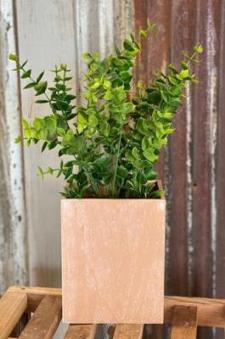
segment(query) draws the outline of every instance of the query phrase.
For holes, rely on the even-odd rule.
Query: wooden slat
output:
[[[23,313],[26,309],[27,305],[27,297],[25,293],[6,292],[0,300],[0,339],[4,339],[8,337],[11,333],[19,320]]]
[[[65,339],[93,339],[95,338],[96,330],[96,325],[70,325],[67,332],[65,336]]]
[[[167,296],[165,296],[165,322],[171,323],[172,319],[172,311],[175,306],[198,306],[198,322],[199,326],[220,327],[225,327],[225,299],[216,299],[191,297]],[[22,294],[22,295],[27,294],[28,305],[30,298],[36,302],[36,303],[40,302],[46,295],[57,296],[61,299],[61,289],[26,287],[10,287],[7,293]]]
[[[28,297],[31,294],[39,295],[46,296],[44,295],[58,296],[62,296],[62,290],[58,288],[39,287],[35,287],[17,286],[12,286],[6,291],[9,292],[24,293],[28,294]]]
[[[173,311],[172,326],[171,335],[171,339],[196,339],[197,329],[197,307],[195,306],[175,306]]]
[[[61,297],[62,296],[62,292],[61,289],[54,288],[34,287],[17,286],[13,286],[8,289],[9,292],[25,293],[27,294],[28,308],[29,311],[34,312],[37,307],[42,300],[46,295],[57,296]]]
[[[31,316],[31,313],[26,310],[21,317],[19,321],[11,334],[12,337],[18,337],[29,321]]]
[[[35,312],[30,321],[19,337],[21,339],[52,339],[53,336],[60,322],[61,318],[61,311],[62,307],[61,302],[61,297],[53,296],[45,296],[37,308]]]
[[[198,326],[215,327],[225,327],[225,299],[214,299],[200,298],[178,297],[170,297],[165,297],[165,315],[164,315],[166,323],[172,323],[173,308],[176,306],[197,306],[198,310]]]
[[[125,325],[127,324],[122,324],[116,326],[114,334],[113,339],[140,339],[142,338],[143,330],[144,326],[139,324]]]

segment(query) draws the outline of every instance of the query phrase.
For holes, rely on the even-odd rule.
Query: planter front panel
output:
[[[62,280],[63,302],[63,321],[67,323],[163,323],[164,286],[164,249],[165,227],[165,200],[136,200],[86,199],[82,200],[70,199],[64,199],[61,206],[62,228]]]

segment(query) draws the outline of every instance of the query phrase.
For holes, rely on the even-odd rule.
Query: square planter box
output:
[[[61,203],[62,237],[62,285],[63,307],[63,321],[67,323],[162,323],[164,310],[164,277],[165,213],[165,200],[142,199],[63,199]]]

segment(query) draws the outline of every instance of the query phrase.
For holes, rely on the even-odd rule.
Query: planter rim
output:
[[[162,197],[158,199],[146,198],[62,198],[59,200],[64,201],[136,201],[157,201],[161,202],[162,201],[166,201],[166,198],[164,197]]]

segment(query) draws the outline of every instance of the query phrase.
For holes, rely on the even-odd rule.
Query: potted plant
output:
[[[23,135],[15,141],[24,140],[28,145],[42,142],[42,151],[57,148],[60,160],[58,168],[39,169],[40,175],[51,174],[64,177],[66,184],[62,193],[63,197],[61,207],[62,231],[62,272],[63,318],[66,323],[163,323],[164,279],[165,199],[157,181],[157,175],[154,170],[161,148],[167,144],[168,135],[174,131],[172,120],[182,101],[185,86],[189,81],[196,82],[195,76],[191,70],[191,64],[197,61],[197,55],[202,52],[202,47],[198,45],[194,47],[192,56],[186,53],[179,69],[169,64],[166,73],[157,72],[149,85],[134,81],[132,71],[135,65],[135,59],[141,48],[141,43],[152,29],[152,25],[148,24],[147,30],[141,30],[137,41],[132,35],[125,40],[121,49],[116,48],[114,54],[102,59],[98,54],[85,53],[84,58],[87,64],[81,103],[73,104],[76,97],[72,94],[69,85],[71,78],[67,65],[58,65],[53,69],[54,77],[52,86],[43,80],[44,71],[37,78],[33,77],[31,69],[27,68],[27,61],[21,65],[16,55],[10,55],[10,59],[16,61],[16,70],[20,72],[21,78],[29,80],[25,88],[32,88],[38,98],[37,103],[50,105],[51,113],[43,117],[37,117],[31,122],[23,120]]]

